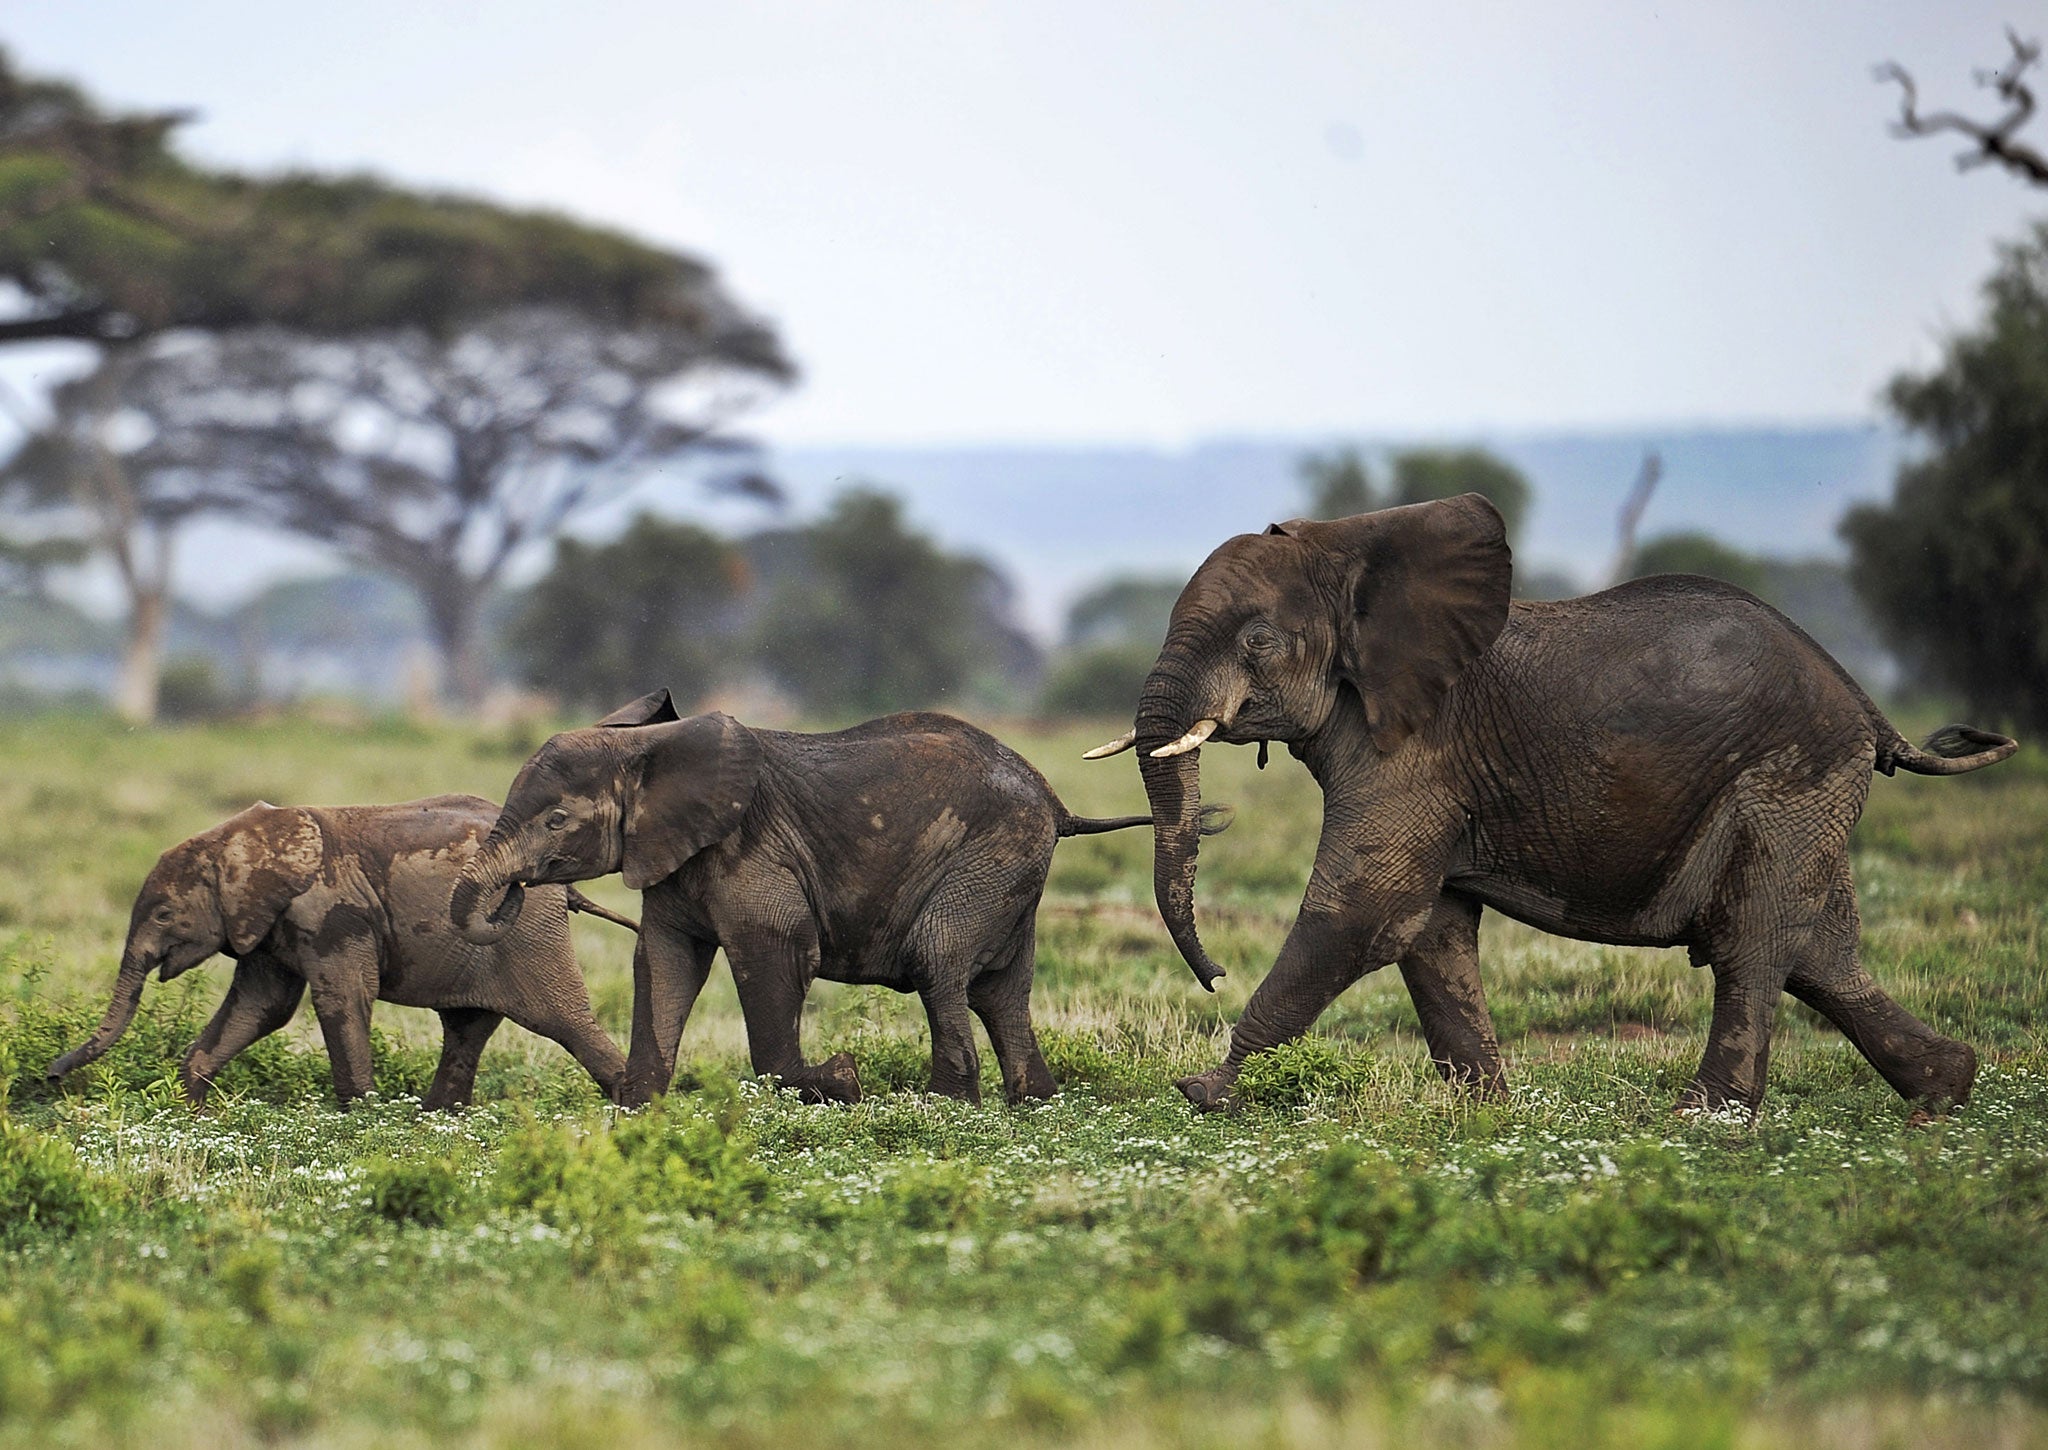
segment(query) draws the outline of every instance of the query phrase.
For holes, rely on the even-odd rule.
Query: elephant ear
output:
[[[682,718],[673,703],[669,690],[665,686],[620,707],[595,723],[599,727],[636,727],[677,721]]]
[[[294,899],[318,880],[324,861],[324,840],[318,825],[307,811],[258,803],[227,821],[215,864],[221,913],[229,948],[237,957],[252,950],[265,938]]]
[[[628,768],[628,795],[624,818],[623,879],[628,888],[641,891],[672,874],[694,855],[734,832],[752,802],[759,776],[762,748],[753,733],[724,713],[712,713],[648,727]]]
[[[1330,522],[1297,521],[1275,529],[1331,552],[1341,565],[1346,593],[1346,617],[1340,621],[1337,670],[1359,693],[1376,746],[1389,753],[1433,718],[1446,692],[1469,664],[1490,649],[1506,624],[1511,584],[1511,554],[1500,513],[1483,495],[1468,493],[1453,498],[1386,509]]]

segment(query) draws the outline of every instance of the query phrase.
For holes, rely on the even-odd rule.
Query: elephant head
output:
[[[735,831],[753,798],[760,765],[760,746],[750,731],[722,713],[680,718],[665,688],[623,707],[592,727],[555,735],[528,760],[514,780],[498,822],[458,878],[450,899],[450,917],[463,937],[474,944],[499,941],[519,917],[525,884],[567,884],[621,871],[628,887],[640,891],[672,874],[692,857]]]
[[[163,852],[134,902],[112,1001],[100,1025],[85,1044],[53,1061],[46,1075],[53,1080],[103,1055],[132,1023],[147,976],[154,970],[166,982],[223,950],[236,958],[253,950],[268,936],[285,910],[320,874],[325,846],[318,825],[307,812],[259,802],[226,821]]]
[[[1226,541],[1198,569],[1174,605],[1165,642],[1143,688],[1133,731],[1090,756],[1136,747],[1155,822],[1155,891],[1162,915],[1179,950],[1206,989],[1223,973],[1202,947],[1194,921],[1193,892],[1200,827],[1199,752],[1203,743],[1287,743],[1315,764],[1318,743],[1337,730],[1362,732],[1365,750],[1390,755],[1427,727],[1462,669],[1489,649],[1506,624],[1511,558],[1500,515],[1483,496],[1468,494],[1331,521],[1297,520]],[[1343,708],[1346,691],[1354,694],[1363,712]]]

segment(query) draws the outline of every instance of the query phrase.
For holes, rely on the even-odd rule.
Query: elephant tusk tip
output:
[[[1200,747],[1219,727],[1219,720],[1206,718],[1199,721],[1183,736],[1150,752],[1152,758],[1165,758],[1177,756]]]
[[[1093,760],[1107,758],[1131,749],[1135,742],[1135,729],[1118,738],[1083,753],[1082,758],[1086,760]]]

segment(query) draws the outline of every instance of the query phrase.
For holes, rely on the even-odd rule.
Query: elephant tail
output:
[[[1061,806],[1057,833],[1060,838],[1103,833],[1155,824],[1150,814],[1099,818],[1076,816],[1068,812]],[[1234,809],[1228,806],[1212,804],[1201,807],[1199,813],[1199,833],[1205,837],[1217,835],[1229,827],[1234,817]]]
[[[567,890],[566,906],[569,911],[589,914],[637,933],[641,930],[639,922],[629,917],[615,913],[595,903],[571,886]]]
[[[1897,767],[1921,775],[1952,775],[1970,772],[2005,760],[2019,748],[2016,739],[1961,724],[1949,724],[1933,732],[1921,747],[1915,747],[1894,729],[1889,747],[1881,746],[1875,768],[1890,776]]]

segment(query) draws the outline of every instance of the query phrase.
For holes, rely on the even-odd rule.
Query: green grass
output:
[[[1215,998],[1197,990],[1151,909],[1147,832],[1063,843],[1041,915],[1037,1018],[1063,1097],[1037,1109],[968,1108],[919,1093],[929,1059],[915,999],[820,983],[806,1012],[808,1053],[853,1050],[872,1098],[853,1110],[805,1106],[742,1078],[745,1040],[728,978],[717,974],[686,1034],[687,1087],[647,1114],[614,1115],[565,1054],[508,1026],[485,1056],[472,1112],[421,1114],[438,1032],[430,1014],[379,1007],[377,1098],[336,1113],[311,1016],[234,1063],[204,1115],[179,1104],[171,1069],[226,986],[223,962],[151,991],[127,1039],[56,1093],[38,1075],[103,1009],[132,892],[159,849],[256,799],[344,802],[502,789],[535,738],[292,724],[141,733],[78,720],[0,723],[0,1073],[8,1077],[0,1147],[0,1444],[932,1445],[1952,1445],[2048,1443],[2048,968],[2048,769],[2032,755],[1965,781],[1879,780],[1856,846],[1870,968],[1906,1005],[1985,1054],[1973,1104],[1926,1129],[1833,1032],[1787,1003],[1759,1124],[1669,1114],[1704,1042],[1708,982],[1682,955],[1565,943],[1489,916],[1481,952],[1516,1091],[1507,1104],[1475,1106],[1435,1080],[1396,974],[1368,977],[1302,1042],[1254,1065],[1239,1118],[1193,1119],[1169,1083],[1207,1063],[1290,923],[1319,823],[1313,784],[1283,756],[1261,775],[1245,751],[1206,751],[1205,796],[1239,806],[1235,827],[1205,845],[1199,897],[1206,939],[1231,972]],[[1105,731],[999,727],[1085,813],[1143,809],[1134,769],[1077,760]],[[630,938],[587,918],[574,927],[600,1013],[623,1041],[630,998]],[[592,890],[609,906],[635,905],[614,880]]]

